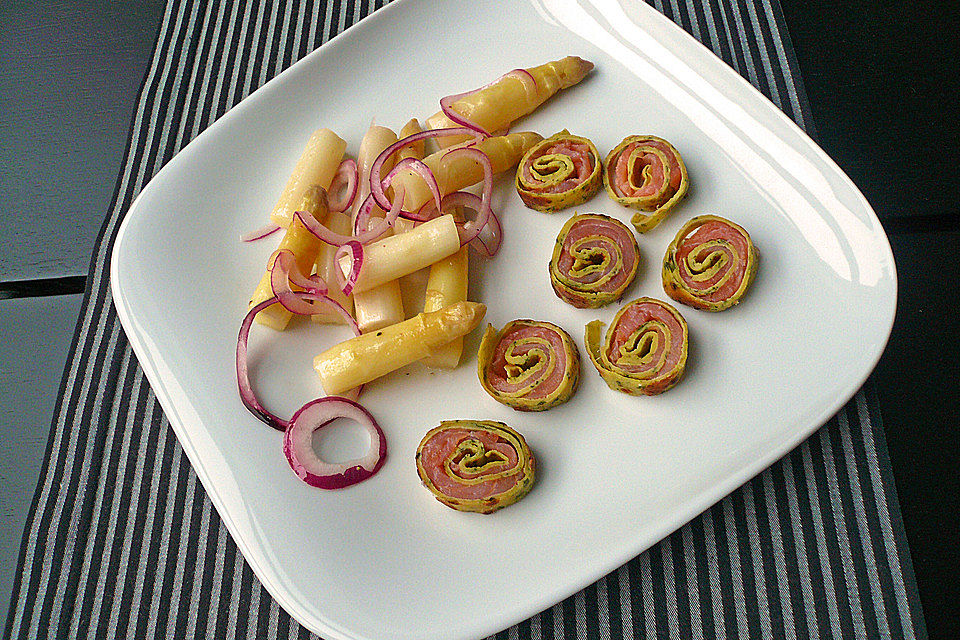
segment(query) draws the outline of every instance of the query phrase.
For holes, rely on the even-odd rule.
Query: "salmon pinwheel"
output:
[[[489,324],[481,342],[478,355],[478,374],[483,388],[497,401],[520,411],[543,411],[566,402],[576,390],[580,377],[580,357],[572,338],[561,328],[551,323],[528,320],[513,320],[498,332]]]
[[[424,485],[442,503],[456,510],[483,513],[490,513],[517,502],[529,492],[535,481],[535,458],[522,436],[507,425],[494,421],[459,420],[455,421],[444,421],[425,435],[417,449],[416,460],[418,473]]]
[[[664,291],[673,299],[695,308],[718,313],[738,303],[754,279],[758,265],[759,255],[748,234],[741,226],[718,216],[705,215],[694,218],[683,225],[669,246],[664,259],[662,275]]]
[[[588,354],[601,376],[610,388],[633,395],[657,395],[675,386],[683,376],[688,352],[688,329],[686,321],[671,305],[651,298],[642,297],[624,306],[616,315],[604,338],[600,339],[603,323],[598,320],[586,324],[585,343]]]
[[[656,227],[673,207],[685,196],[689,186],[688,173],[680,154],[669,142],[653,135],[634,135],[626,138],[608,154],[604,164],[603,181],[608,194],[613,200],[627,207],[637,210],[631,221],[637,230],[642,233]]]
[[[636,276],[640,260],[639,247],[632,231],[616,219],[600,214],[584,214],[572,216],[562,228],[557,238],[549,265],[551,283],[557,297],[578,308],[599,308],[621,298],[624,292]]]
[[[553,212],[583,203],[595,195],[602,185],[601,160],[597,148],[589,139],[572,135],[565,129],[531,147],[519,163],[515,183],[519,196],[526,206],[539,211]]]

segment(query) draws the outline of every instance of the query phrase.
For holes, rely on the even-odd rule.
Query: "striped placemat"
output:
[[[26,528],[5,637],[13,639],[306,638],[313,636],[285,614],[258,583],[208,501],[125,340],[109,293],[108,260],[118,224],[145,183],[187,142],[257,87],[349,25],[386,2],[169,0],[137,105],[116,193],[94,254],[76,341],[68,360],[43,471]],[[704,638],[926,638],[876,401],[863,389],[826,426],[782,460],[655,547],[579,593],[495,637],[545,639]],[[657,0],[650,3],[708,46],[809,132],[813,127],[777,0]]]

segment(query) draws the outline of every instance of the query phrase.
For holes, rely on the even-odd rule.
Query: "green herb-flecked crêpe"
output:
[[[592,362],[608,386],[612,389],[633,395],[657,395],[670,389],[680,381],[686,366],[689,339],[687,323],[677,310],[667,303],[644,296],[624,306],[615,316],[605,335],[601,335],[604,324],[598,320],[587,323],[585,333],[585,345]]]
[[[640,263],[640,250],[633,232],[619,220],[600,214],[589,213],[572,216],[561,229],[556,240],[549,265],[549,269],[552,288],[558,297],[577,308],[599,308],[621,298],[636,276]]]
[[[502,422],[483,420],[455,420],[443,422],[428,432],[421,441],[416,453],[417,471],[425,487],[442,503],[456,510],[488,514],[515,503],[530,491],[535,481],[535,457],[521,434]]]
[[[549,322],[522,319],[509,322],[499,331],[489,324],[480,343],[478,355],[478,374],[481,384],[488,394],[499,402],[521,411],[543,411],[568,401],[577,389],[580,379],[580,357],[574,341],[563,329]]]
[[[636,210],[631,221],[638,232],[643,233],[656,227],[664,218],[685,196],[689,188],[689,176],[685,165],[677,149],[664,139],[651,135],[634,135],[627,137],[608,154],[604,162],[603,180],[608,196],[623,206]]]
[[[719,312],[738,304],[756,276],[759,260],[759,254],[746,230],[737,224],[716,215],[702,215],[692,219],[682,226],[669,246],[664,257],[662,276],[664,290],[671,298],[694,308],[712,312]]]
[[[521,199],[527,207],[544,212],[554,212],[584,203],[598,192],[602,185],[602,165],[599,153],[593,142],[586,138],[569,134],[566,129],[536,144],[528,150],[518,165],[515,186]]]

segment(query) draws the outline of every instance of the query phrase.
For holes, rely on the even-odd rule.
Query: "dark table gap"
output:
[[[960,57],[960,38],[956,37],[960,18],[960,2],[913,2],[909,0],[780,0],[795,49],[821,144],[861,189],[882,219],[930,215],[946,212],[956,215],[960,192],[955,168],[960,164],[960,121],[957,117],[960,94],[956,62]]]
[[[957,300],[949,293],[960,274],[960,264],[955,257],[960,249],[960,182],[955,171],[960,159],[957,107],[958,89],[956,60],[960,58],[960,40],[956,33],[960,3],[915,3],[904,0],[861,3],[850,0],[781,0],[821,144],[858,186],[879,215],[894,252],[898,275],[898,310],[891,338],[872,377],[876,384],[901,508],[929,634],[933,638],[960,637],[960,620],[954,614],[954,605],[960,598],[956,577],[960,564],[957,546],[960,476],[947,470],[956,469],[960,440],[955,427],[960,423],[960,410],[956,401],[960,368],[954,336],[958,334]]]
[[[52,278],[48,278],[18,281],[0,282],[0,299],[39,297],[84,293],[86,285],[87,276],[77,275]]]

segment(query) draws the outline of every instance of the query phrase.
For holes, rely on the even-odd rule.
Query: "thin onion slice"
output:
[[[401,185],[396,192],[392,206],[385,214],[383,218],[378,219],[374,227],[370,228],[370,221],[373,208],[376,204],[371,193],[359,207],[354,223],[354,238],[349,238],[363,244],[367,244],[382,237],[398,218],[401,211],[405,192],[404,187]],[[346,240],[340,244],[344,244]]]
[[[387,451],[385,435],[371,414],[357,402],[341,397],[324,397],[309,402],[295,413],[285,431],[283,451],[292,469],[300,479],[312,486],[324,489],[339,489],[353,485],[371,477],[380,469],[385,461]],[[369,435],[370,443],[368,451],[359,458],[339,463],[331,463],[320,458],[313,449],[312,440],[313,433],[338,418],[350,419],[361,425]]]
[[[271,222],[258,229],[242,234],[240,238],[242,242],[251,242],[262,239],[278,231],[282,228],[281,226]]]
[[[462,98],[479,92],[509,77],[514,77],[521,81],[528,95],[532,93],[535,95],[538,89],[535,77],[525,69],[519,68],[510,71],[494,81],[475,89],[441,98],[440,103],[441,111],[448,119],[456,124],[472,130],[480,134],[485,138],[493,135],[478,124],[467,118],[452,108],[453,103]]]
[[[352,292],[357,281],[363,260],[363,246],[358,240],[350,240],[339,247],[335,254],[335,264],[339,264],[341,258],[349,253],[352,257],[351,262],[351,267],[348,273],[344,274],[340,268],[335,269],[338,282],[342,291],[345,296],[349,296]]]
[[[475,250],[479,252],[483,252],[489,259],[497,254],[502,243],[503,232],[502,227],[498,218],[495,213],[491,210],[486,225],[480,228],[478,235],[470,242],[470,246]]]
[[[487,137],[472,129],[465,127],[451,127],[449,128],[435,129],[419,132],[406,137],[387,147],[377,158],[371,167],[370,174],[370,190],[379,206],[385,210],[391,208],[392,204],[386,194],[385,190],[387,186],[381,176],[381,172],[385,162],[393,155],[401,150],[421,140],[454,135],[468,135],[472,137],[474,142]],[[432,173],[427,166],[420,161],[413,158],[406,158],[397,163],[392,172],[401,167],[412,170],[422,177],[430,188],[438,205],[440,200],[439,189]]]
[[[288,250],[277,250],[269,259],[271,290],[283,307],[292,313],[299,315],[311,315],[317,312],[318,308],[316,304],[303,300],[296,296],[291,284],[300,287],[304,290],[325,295],[328,290],[326,283],[318,276],[305,277],[297,267],[293,253]],[[294,214],[299,216],[299,211]]]
[[[480,231],[486,224],[492,211],[489,204],[492,197],[493,177],[493,169],[489,157],[480,150],[473,148],[457,148],[446,153],[442,159],[452,158],[457,155],[467,155],[477,162],[482,168],[484,172],[480,206],[477,210],[477,217],[472,221],[466,223],[458,229],[460,235],[461,245],[467,244],[479,235]]]
[[[351,158],[347,158],[340,163],[328,190],[330,211],[342,212],[351,207],[358,191],[359,179],[359,173],[356,161]]]
[[[281,431],[285,430],[291,422],[282,418],[267,410],[258,400],[250,382],[247,360],[248,342],[249,334],[256,314],[279,301],[278,297],[273,297],[256,305],[250,309],[242,321],[238,337],[236,355],[236,368],[239,391],[242,403],[255,416],[269,426]],[[347,325],[351,328],[355,335],[360,336],[360,331],[355,319],[339,304],[335,301],[322,294],[309,291],[293,291],[292,295],[307,301],[313,301],[330,306],[343,317]],[[350,391],[349,396],[353,399],[359,396],[362,386]]]

